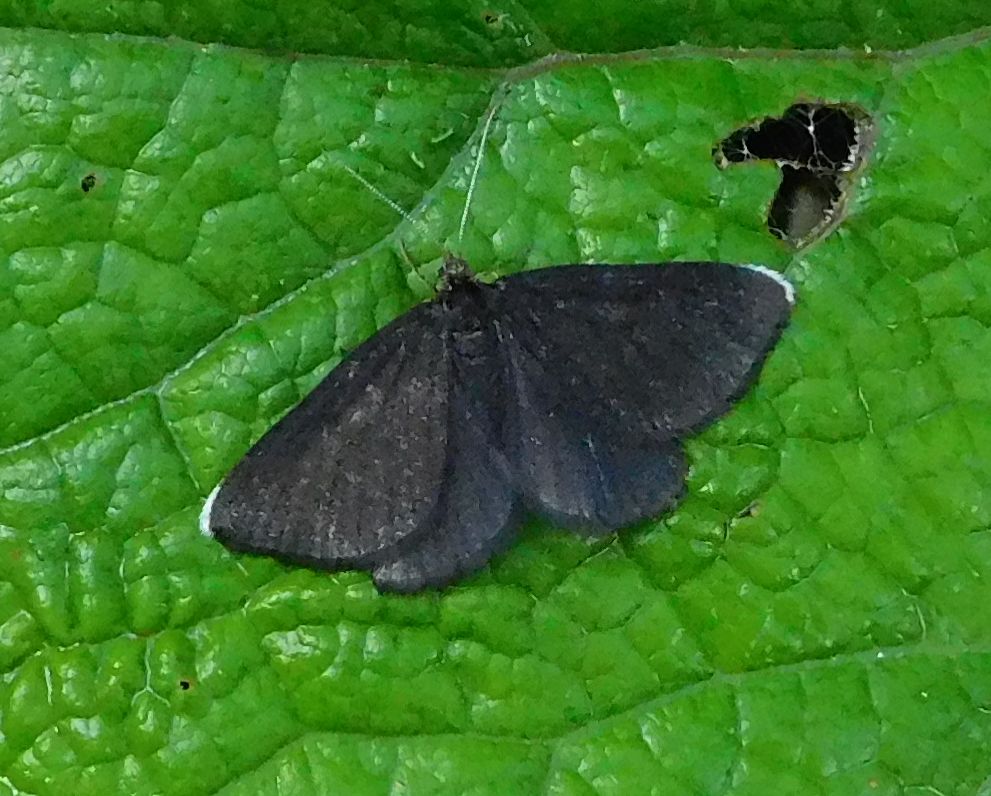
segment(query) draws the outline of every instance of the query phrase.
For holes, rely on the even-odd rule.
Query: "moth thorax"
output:
[[[467,323],[452,331],[451,337],[455,351],[462,359],[475,360],[485,356],[489,353],[487,335],[480,318],[466,318]]]

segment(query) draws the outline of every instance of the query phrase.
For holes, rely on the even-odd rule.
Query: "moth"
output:
[[[671,509],[684,491],[686,464],[681,441],[725,413],[751,385],[789,318],[794,296],[788,282],[771,270],[713,262],[677,262],[637,265],[563,265],[517,273],[487,284],[477,279],[465,261],[449,257],[438,295],[390,323],[356,349],[257,443],[207,499],[200,527],[232,550],[258,553],[315,568],[367,570],[381,591],[409,592],[448,585],[484,566],[494,554],[510,545],[526,511],[536,513],[563,527],[589,534],[606,534]]]

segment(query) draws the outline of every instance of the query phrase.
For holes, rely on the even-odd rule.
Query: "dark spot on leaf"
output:
[[[179,684],[180,688],[185,691],[189,690],[191,687],[191,681],[184,679],[180,679]]]
[[[807,102],[792,105],[779,117],[771,117],[733,132],[713,148],[713,157],[720,168],[756,160],[771,160],[777,163],[782,173],[782,181],[770,207],[767,227],[776,236],[797,247],[804,246],[829,231],[840,218],[851,181],[851,174],[862,164],[872,125],[866,113],[855,106]]]
[[[96,185],[97,179],[95,174],[90,173],[83,177],[81,181],[80,186],[83,192],[86,193],[90,192]]]
[[[737,514],[737,518],[756,517],[760,512],[760,501],[756,500],[749,504]]]
[[[724,521],[722,540],[725,543],[728,539],[731,528],[740,520],[745,518],[756,517],[761,512],[761,504],[759,500],[754,500],[740,511],[733,517]]]
[[[501,34],[509,20],[506,14],[490,10],[486,10],[481,15],[483,21],[490,33],[495,34]]]

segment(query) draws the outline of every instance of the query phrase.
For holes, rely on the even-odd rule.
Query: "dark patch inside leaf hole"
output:
[[[830,230],[839,219],[851,181],[849,176],[862,163],[871,128],[870,119],[864,111],[851,105],[802,102],[792,105],[779,117],[769,117],[755,124],[736,130],[717,144],[713,151],[715,162],[720,168],[756,160],[771,160],[778,163],[783,179],[770,206],[767,223],[771,233],[797,247],[805,245]]]
[[[179,679],[179,685],[182,691],[186,691],[190,689],[192,684],[190,680],[184,679]]]
[[[80,184],[81,190],[86,194],[96,187],[97,181],[96,174],[90,173],[83,177]]]

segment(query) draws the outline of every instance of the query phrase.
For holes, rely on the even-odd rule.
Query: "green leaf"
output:
[[[395,60],[269,54],[168,40],[31,30],[0,33],[0,794],[382,794],[682,794],[975,794],[991,783],[991,389],[987,365],[991,351],[991,105],[991,48],[985,31],[903,52],[747,52],[685,48],[584,59],[560,57],[504,71],[462,65],[520,63],[531,54],[448,36],[475,7],[423,6],[423,27],[398,33],[369,9],[364,35],[287,4],[275,36],[262,9],[228,16],[208,5],[66,4],[4,6],[7,22],[290,46]],[[473,579],[440,595],[378,596],[365,574],[317,573],[227,552],[195,528],[203,497],[249,446],[361,340],[429,294],[445,246],[494,274],[558,262],[717,259],[783,267],[799,288],[796,316],[754,390],[723,420],[690,444],[689,496],[673,514],[606,540],[587,541],[532,522],[520,543]],[[728,131],[808,97],[859,104],[877,120],[876,141],[842,225],[797,255],[768,234],[763,219],[778,176],[770,163],[717,171],[709,151]],[[687,39],[703,44],[781,44],[782,29],[802,31],[804,45],[915,42],[966,29],[985,7],[948,3],[935,17],[898,5],[911,25],[872,28],[872,18],[809,26],[764,3],[751,24],[701,11],[669,16],[668,31],[602,4],[576,7],[568,34],[540,24],[551,8],[532,4],[527,30],[539,54],[561,46],[608,50]],[[488,108],[496,108],[463,241],[457,231]],[[366,186],[370,184],[411,212],[405,221]]]
[[[961,34],[991,23],[991,6],[978,0],[933,3],[926,0],[868,0],[843,4],[830,0],[747,0],[728,3],[717,0],[629,2],[622,0],[570,0],[564,10],[559,0],[454,0],[389,0],[382,2],[287,0],[267,4],[249,0],[15,0],[0,4],[0,26],[33,27],[72,32],[114,32],[157,37],[176,36],[204,43],[220,43],[269,51],[324,54],[485,67],[520,65],[557,51],[610,52],[684,44],[713,47],[906,48],[938,38]]]

